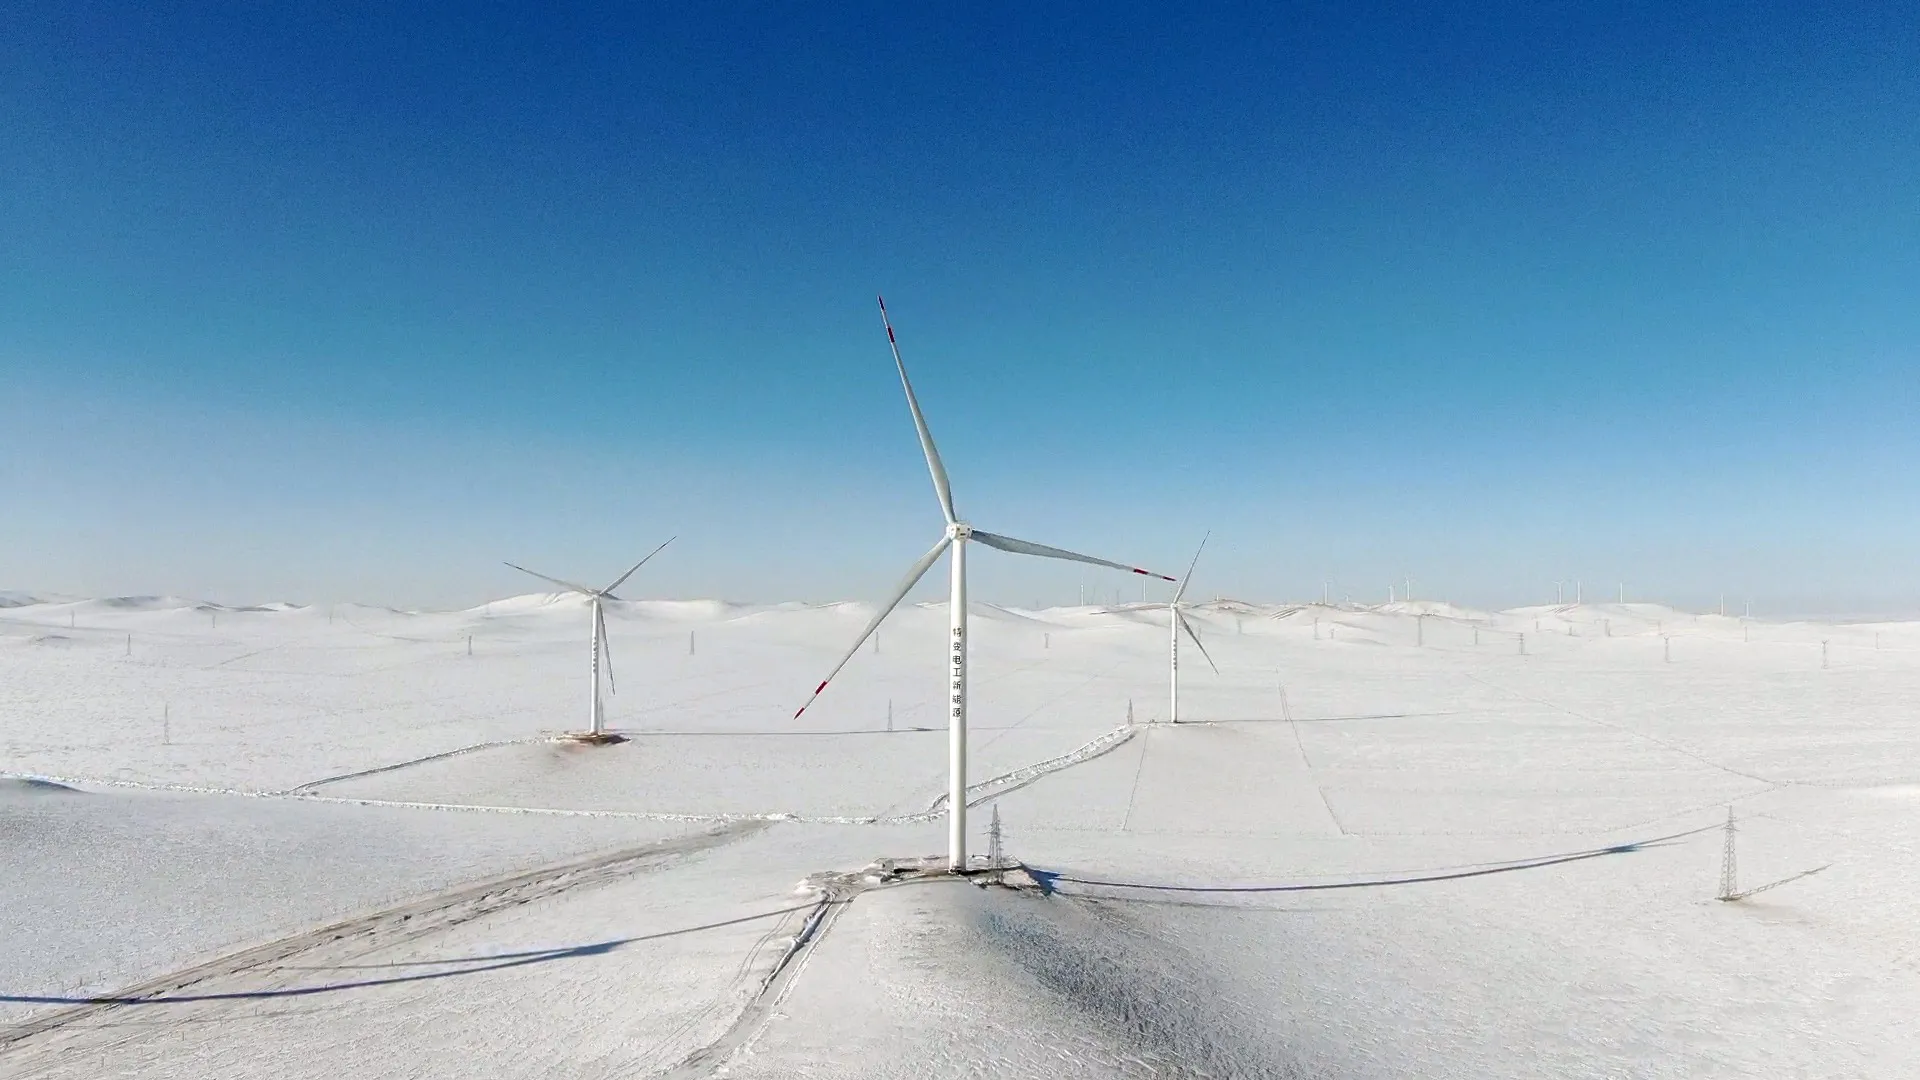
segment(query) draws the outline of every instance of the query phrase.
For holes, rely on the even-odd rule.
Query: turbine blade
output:
[[[1186,574],[1181,580],[1173,600],[1175,604],[1179,603],[1197,565],[1197,561],[1204,549],[1205,544],[1210,536],[1210,530],[1208,530],[1199,546]]]
[[[569,590],[579,592],[591,596],[595,591],[582,585],[538,573],[506,561],[504,564],[521,572],[553,584],[559,585]]]
[[[1218,674],[1218,667],[1211,658],[1194,629],[1182,613],[1176,608],[1174,612],[1177,620],[1194,644],[1208,661],[1210,667]]]
[[[906,372],[884,304],[884,297],[879,297],[879,305],[889,342],[910,408],[917,432],[946,521],[951,524],[958,520],[951,493],[949,480]]]
[[[604,658],[607,674],[609,694],[617,693],[615,681],[613,663],[611,657],[611,650],[604,613],[600,605],[595,604],[595,615],[598,631],[599,647]]]
[[[1061,549],[976,530],[972,530],[971,539],[995,548],[1009,552],[1085,563],[1119,570],[1171,582],[1178,580],[1155,572]]]
[[[859,649],[872,635],[887,615],[891,613],[951,544],[951,536],[943,536],[940,541],[910,568],[886,603],[881,607],[856,640],[794,715],[795,720],[819,697],[833,677],[841,671]]]
[[[603,596],[611,596],[613,590],[619,587],[647,562],[677,538],[676,535],[660,545],[604,589],[600,591]]]

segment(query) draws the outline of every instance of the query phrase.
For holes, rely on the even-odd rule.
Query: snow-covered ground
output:
[[[1166,724],[1166,608],[975,609],[972,761],[977,851],[997,805],[1009,855],[1029,865],[1047,892],[862,876],[873,860],[942,850],[944,607],[903,608],[800,721],[791,713],[871,612],[862,606],[617,603],[608,612],[617,685],[608,722],[632,740],[603,749],[552,740],[585,720],[588,610],[573,598],[523,596],[465,612],[414,614],[367,607],[233,609],[166,598],[44,602],[11,593],[0,616],[0,776],[0,890],[0,1076],[339,1077],[1906,1076],[1920,1055],[1920,932],[1910,885],[1920,878],[1920,624],[1770,623],[1614,603],[1484,613],[1426,601],[1362,609],[1204,605],[1194,615],[1220,672],[1183,653],[1182,726]],[[1737,811],[1740,888],[1825,870],[1735,903],[1716,903],[1728,806]]]

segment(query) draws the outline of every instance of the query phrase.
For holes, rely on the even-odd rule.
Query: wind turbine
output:
[[[945,523],[944,535],[910,569],[851,646],[795,714],[796,720],[819,696],[865,642],[944,553],[951,552],[949,677],[943,696],[949,700],[949,761],[948,819],[949,829],[948,870],[962,873],[967,867],[966,805],[967,711],[967,638],[966,545],[971,541],[1012,553],[1086,563],[1173,582],[1177,579],[1128,565],[975,529],[957,515],[947,474],[909,380],[881,297],[880,313]]]
[[[573,738],[586,742],[602,744],[624,741],[622,737],[608,734],[605,730],[600,671],[603,654],[606,661],[608,691],[614,691],[614,677],[603,606],[603,601],[620,599],[612,593],[622,585],[642,566],[676,538],[670,537],[605,588],[596,590],[579,584],[539,573],[509,562],[504,564],[524,573],[588,597],[591,612],[592,632],[590,723],[587,731],[574,734]]]
[[[1183,628],[1217,675],[1218,670],[1190,623],[1186,619],[1182,610],[1182,598],[1210,532],[1204,536],[1186,575],[1181,579],[1175,594],[1169,604],[1170,622],[1170,723],[1178,723],[1179,660],[1179,633]]]

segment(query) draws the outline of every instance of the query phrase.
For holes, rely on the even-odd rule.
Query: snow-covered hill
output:
[[[1422,602],[1373,608],[1201,604],[1191,615],[1221,671],[1183,667],[1182,726],[1154,723],[1167,712],[1165,607],[976,610],[971,755],[977,851],[997,807],[1007,848],[1047,891],[891,881],[862,867],[942,850],[946,610],[905,606],[797,723],[792,712],[873,610],[865,604],[618,603],[607,609],[617,686],[608,720],[631,741],[600,749],[551,738],[585,722],[587,622],[577,597],[527,596],[444,614],[347,605],[223,607],[174,598],[38,602],[0,612],[0,807],[0,1076],[1088,1076],[1900,1076],[1920,1054],[1920,945],[1907,903],[1920,776],[1910,705],[1920,694],[1920,624],[1760,623],[1637,605],[1587,604],[1486,612]],[[1736,809],[1740,887],[1826,870],[1738,903],[1716,903],[1727,807]]]

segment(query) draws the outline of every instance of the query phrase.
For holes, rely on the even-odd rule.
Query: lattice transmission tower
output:
[[[1731,901],[1739,898],[1737,883],[1736,840],[1736,828],[1733,808],[1729,805],[1727,821],[1724,830],[1723,863],[1721,870],[1719,891],[1716,898],[1723,901]]]

